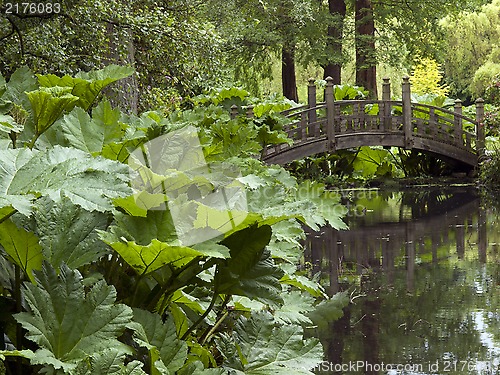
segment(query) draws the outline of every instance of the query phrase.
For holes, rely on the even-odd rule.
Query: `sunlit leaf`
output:
[[[26,275],[33,279],[32,271],[41,269],[43,259],[42,250],[36,235],[22,228],[17,227],[11,220],[7,220],[0,224],[0,244],[11,258],[22,270]]]
[[[122,164],[99,158],[93,158],[88,154],[75,149],[56,146],[43,152],[26,149],[12,149],[0,151],[0,159],[2,163],[0,167],[0,203],[9,202],[16,209],[22,209],[24,214],[27,210],[26,205],[37,195],[48,195],[56,202],[61,200],[62,196],[66,196],[74,203],[89,211],[105,211],[113,208],[109,199],[129,195],[130,189],[126,183],[129,178],[128,168]]]
[[[67,75],[62,77],[51,74],[45,75],[38,75],[38,80],[41,86],[48,87],[66,87],[70,89],[71,94],[77,97],[76,105],[87,111],[104,87],[120,79],[128,77],[133,73],[133,69],[129,67],[125,67],[114,65],[108,65],[102,70],[86,72],[82,72],[73,77]]]
[[[39,135],[46,131],[63,113],[66,110],[70,109],[74,103],[79,99],[76,96],[72,95],[68,89],[60,87],[43,88],[43,87],[35,91],[28,92],[27,95],[30,101],[33,111],[36,135]]]
[[[163,242],[153,239],[149,245],[140,245],[133,241],[119,242],[113,242],[113,237],[106,232],[100,232],[101,239],[109,245],[139,274],[147,274],[152,272],[159,268],[169,264],[178,267],[186,264],[193,259],[204,254],[189,247],[177,246],[173,246]]]

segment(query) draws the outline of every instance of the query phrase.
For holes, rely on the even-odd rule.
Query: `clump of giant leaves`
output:
[[[338,318],[349,299],[344,295],[327,296],[321,285],[297,267],[302,256],[303,224],[315,228],[328,224],[339,229],[346,227],[341,219],[345,212],[337,196],[317,183],[307,181],[300,184],[279,166],[266,166],[257,159],[266,144],[289,142],[282,128],[287,120],[277,113],[291,104],[282,101],[253,103],[254,118],[230,108],[229,103],[249,104],[248,93],[238,89],[218,90],[192,101],[193,108],[167,115],[152,110],[138,115],[126,115],[103,98],[102,89],[134,72],[130,68],[111,65],[101,70],[71,76],[35,75],[27,68],[21,68],[8,79],[0,78],[0,362],[9,371],[22,373],[79,374],[309,374],[323,358],[323,349],[317,338],[304,338],[304,329],[324,323],[327,316]],[[195,129],[207,167],[202,174],[183,168],[160,168],[137,162],[155,139],[185,129]],[[140,189],[133,183],[137,178],[145,180],[151,189]],[[213,194],[223,200],[193,198]],[[239,204],[244,194],[246,206]]]

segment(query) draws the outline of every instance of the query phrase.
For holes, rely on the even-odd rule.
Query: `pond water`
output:
[[[344,311],[344,317],[330,324],[328,329],[316,333],[320,338],[327,354],[324,362],[315,371],[319,374],[500,374],[500,213],[491,207],[485,207],[473,189],[456,187],[447,189],[424,189],[394,192],[371,190],[355,190],[341,192],[350,211],[346,220],[351,230],[339,231],[328,228],[309,233],[306,242],[306,264],[320,275],[323,284],[330,295],[344,290],[351,295],[352,302]]]

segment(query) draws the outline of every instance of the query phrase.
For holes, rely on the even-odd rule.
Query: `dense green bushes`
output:
[[[340,229],[345,211],[334,193],[326,192],[323,185],[307,181],[300,184],[282,168],[265,166],[257,159],[263,145],[288,141],[281,129],[285,119],[276,114],[287,102],[254,103],[243,90],[222,90],[195,99],[191,110],[177,111],[168,116],[151,110],[139,116],[124,114],[104,100],[95,102],[106,85],[131,73],[127,68],[111,67],[75,77],[35,76],[27,69],[18,70],[8,82],[0,78],[0,330],[0,358],[11,372],[64,374],[222,374],[229,371],[236,374],[312,374],[309,370],[323,359],[320,341],[303,337],[304,326],[314,326],[317,307],[331,312],[330,316],[337,319],[348,300],[343,293],[329,298],[321,286],[296,267],[302,254],[303,223],[314,228],[327,223]],[[254,106],[254,119],[243,114],[231,116],[228,109],[233,101]]]

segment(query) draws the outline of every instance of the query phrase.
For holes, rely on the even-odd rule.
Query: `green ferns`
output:
[[[156,111],[127,116],[104,100],[96,102],[105,86],[132,73],[128,68],[112,66],[99,71],[81,74],[76,77],[33,76],[27,68],[20,69],[7,82],[0,78],[0,301],[0,335],[8,340],[0,348],[0,364],[12,372],[59,374],[180,374],[313,374],[310,370],[322,360],[323,350],[317,338],[304,339],[304,329],[340,317],[348,299],[343,293],[329,298],[321,286],[296,267],[302,255],[303,224],[316,228],[328,223],[338,229],[345,227],[341,219],[345,212],[336,194],[326,191],[321,184],[306,182],[299,184],[281,167],[264,165],[257,159],[264,144],[289,142],[281,127],[288,121],[278,114],[288,103],[252,103],[247,93],[234,89],[197,99],[195,108],[165,116]],[[169,167],[157,168],[147,162],[139,168],[130,168],[146,152],[156,161],[148,145],[159,137],[193,127],[198,134],[202,156],[208,163],[205,171]],[[255,104],[255,119],[244,115],[230,116],[227,106],[232,100],[244,105]],[[134,180],[143,177],[151,189],[139,189]],[[188,242],[196,234],[201,240]]]

